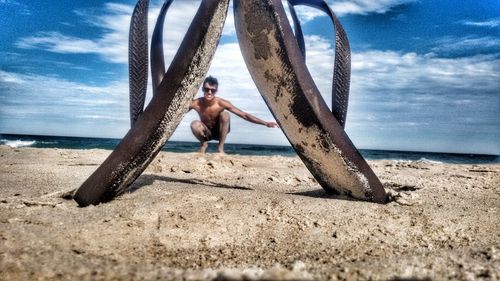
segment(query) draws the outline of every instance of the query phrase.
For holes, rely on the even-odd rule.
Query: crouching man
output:
[[[199,153],[205,153],[209,140],[219,140],[218,152],[223,154],[225,141],[227,136],[230,131],[230,118],[229,111],[245,120],[253,123],[263,125],[270,128],[274,128],[278,127],[277,123],[264,121],[254,116],[239,109],[228,101],[215,96],[218,89],[218,82],[216,78],[209,76],[204,81],[202,90],[205,96],[192,100],[189,110],[193,109],[199,114],[200,120],[193,121],[191,124],[191,129],[194,135],[200,142]]]

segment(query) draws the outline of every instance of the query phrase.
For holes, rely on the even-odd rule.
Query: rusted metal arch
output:
[[[342,127],[345,127],[348,105],[348,101],[350,86],[351,62],[350,45],[345,30],[335,14],[324,0],[288,0],[290,12],[294,23],[295,37],[305,60],[306,54],[305,43],[303,34],[300,23],[295,11],[294,6],[302,5],[312,7],[320,10],[327,14],[333,24],[335,33],[335,54],[332,89],[332,112]]]
[[[158,153],[172,134],[188,110],[189,103],[194,97],[207,72],[219,41],[229,5],[229,0],[203,0],[185,36],[179,49],[150,102],[134,123],[132,127],[110,155],[74,194],[74,198],[81,207],[108,201],[125,190],[146,168]],[[132,18],[147,14],[147,5],[140,5],[140,8],[135,10]],[[152,70],[158,78],[162,76],[157,72],[162,67],[157,65]],[[141,33],[137,34],[133,30],[130,36],[144,38]],[[151,44],[153,45],[162,43],[157,41]],[[146,1],[140,0],[138,5]]]
[[[383,203],[388,199],[381,183],[349,138],[322,98],[314,82],[305,65],[301,51],[296,41],[280,0],[245,1],[234,0],[235,21],[238,38],[245,62],[256,85],[280,126],[299,156],[324,189],[328,192],[346,194],[359,199]]]
[[[339,194],[346,194],[358,199],[384,203],[388,199],[381,183],[343,130],[345,115],[336,118],[329,110],[316,87],[306,67],[299,37],[294,36],[280,0],[234,0],[235,22],[240,46],[248,68],[262,96],[298,155],[326,191]],[[107,201],[121,193],[143,172],[172,134],[187,111],[189,104],[205,76],[220,38],[230,0],[203,0],[195,17],[173,61],[166,73],[163,58],[162,33],[165,14],[173,0],[167,0],[163,6],[154,31],[151,50],[153,85],[154,96],[143,113],[140,101],[145,99],[145,87],[147,80],[142,66],[147,63],[147,55],[135,53],[144,51],[144,43],[147,47],[147,31],[141,23],[147,15],[148,0],[138,0],[131,22],[129,58],[130,56],[131,95],[138,95],[139,105],[131,104],[131,129],[116,148],[104,162],[78,189],[74,197],[81,207]],[[302,4],[324,7],[318,0],[289,1],[291,6]],[[336,18],[332,18],[338,32],[340,24]],[[347,98],[345,97],[345,112],[347,109]],[[298,19],[294,16],[297,27]],[[350,57],[340,54],[345,59]]]

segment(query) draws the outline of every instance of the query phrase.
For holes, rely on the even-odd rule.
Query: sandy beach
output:
[[[370,165],[384,184],[393,199],[384,205],[353,200],[345,197],[327,195],[297,157],[265,156],[249,156],[161,152],[144,173],[125,194],[106,204],[81,208],[69,197],[109,154],[109,150],[76,150],[0,147],[0,280],[377,280],[500,280],[500,164],[478,165],[450,164],[428,161],[369,161]]]

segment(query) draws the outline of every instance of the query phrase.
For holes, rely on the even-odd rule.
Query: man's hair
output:
[[[209,77],[206,77],[203,84],[207,83],[211,85],[217,86],[218,88],[218,82],[217,78],[216,78],[212,76],[207,76]]]

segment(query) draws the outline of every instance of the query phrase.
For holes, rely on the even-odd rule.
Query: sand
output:
[[[298,158],[224,155],[188,153],[182,154],[161,152],[144,173],[125,194],[106,204],[82,208],[68,197],[68,192],[78,187],[100,164],[110,152],[105,150],[77,150],[0,147],[0,280],[346,280],[500,280],[500,164],[480,165],[446,164],[428,161],[368,161],[393,198],[390,203],[383,205],[327,195]]]

